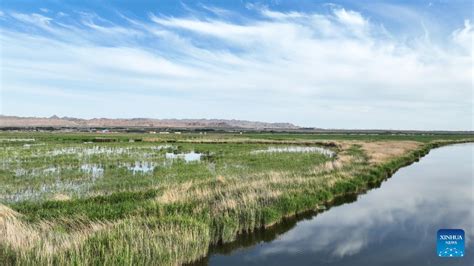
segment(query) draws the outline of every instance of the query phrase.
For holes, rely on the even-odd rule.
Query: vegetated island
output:
[[[212,133],[186,132],[182,134],[92,133],[69,132],[2,131],[0,135],[0,157],[2,161],[0,172],[0,265],[23,264],[48,265],[52,264],[151,265],[172,265],[190,263],[206,256],[210,246],[233,241],[239,234],[270,227],[287,217],[310,210],[319,209],[339,195],[362,192],[392,175],[396,170],[417,160],[436,147],[449,144],[474,141],[473,133],[453,134],[424,134],[280,133]]]

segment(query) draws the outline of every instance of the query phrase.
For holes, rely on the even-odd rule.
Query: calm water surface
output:
[[[474,265],[474,253],[472,241],[474,237],[474,213],[473,168],[474,144],[459,144],[433,150],[419,162],[401,169],[379,187],[363,195],[346,198],[336,206],[327,211],[317,215],[311,214],[284,222],[276,228],[241,237],[234,243],[214,248],[209,256],[199,263],[213,265],[372,265]],[[438,258],[436,254],[436,231],[441,228],[460,228],[466,231],[466,251],[464,258]]]

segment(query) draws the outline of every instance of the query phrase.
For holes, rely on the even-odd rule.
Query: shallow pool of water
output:
[[[98,178],[103,176],[104,172],[104,168],[102,165],[92,164],[82,164],[80,168],[83,172],[88,174],[94,179]]]
[[[171,153],[166,153],[165,156],[166,159],[182,159],[186,162],[200,161],[201,159],[202,153],[197,153],[193,151],[185,153],[177,153],[179,154]]]
[[[125,166],[128,170],[132,171],[133,174],[144,173],[152,173],[156,166],[156,163],[152,162],[142,161],[136,161],[135,163],[131,164],[125,164]]]
[[[80,181],[64,181],[58,180],[51,184],[43,184],[36,188],[24,188],[19,190],[14,193],[5,195],[0,195],[0,201],[10,202],[14,202],[38,200],[42,200],[49,195],[50,196],[54,194],[62,193],[69,194],[78,194],[86,190],[90,187],[91,183]]]

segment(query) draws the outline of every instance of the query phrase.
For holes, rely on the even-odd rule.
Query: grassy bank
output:
[[[361,141],[360,136],[331,139],[326,139],[281,135],[260,136],[196,135],[154,138],[138,142],[127,142],[131,139],[138,139],[137,134],[120,136],[114,143],[90,143],[97,135],[56,135],[35,133],[31,137],[34,141],[3,141],[1,153],[3,164],[0,174],[2,185],[0,193],[0,240],[0,264],[37,264],[173,265],[191,262],[206,255],[209,246],[233,241],[238,234],[273,225],[285,217],[320,207],[338,195],[361,192],[383,181],[398,169],[419,159],[436,146],[474,140],[470,137],[462,136],[424,140],[417,138],[400,140],[364,137]],[[199,153],[199,160],[186,161],[186,154]],[[328,149],[335,154],[321,152],[318,147]],[[2,135],[4,139],[16,137]]]

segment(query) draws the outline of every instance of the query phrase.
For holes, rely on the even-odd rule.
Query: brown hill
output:
[[[0,115],[0,127],[68,127],[75,128],[104,127],[108,128],[121,127],[134,127],[173,128],[231,128],[254,129],[298,129],[299,127],[289,123],[272,123],[252,121],[238,120],[212,119],[157,119],[143,118],[121,119],[98,118],[88,119],[84,119],[65,117],[52,116],[48,118],[42,117],[28,117],[8,116]]]

